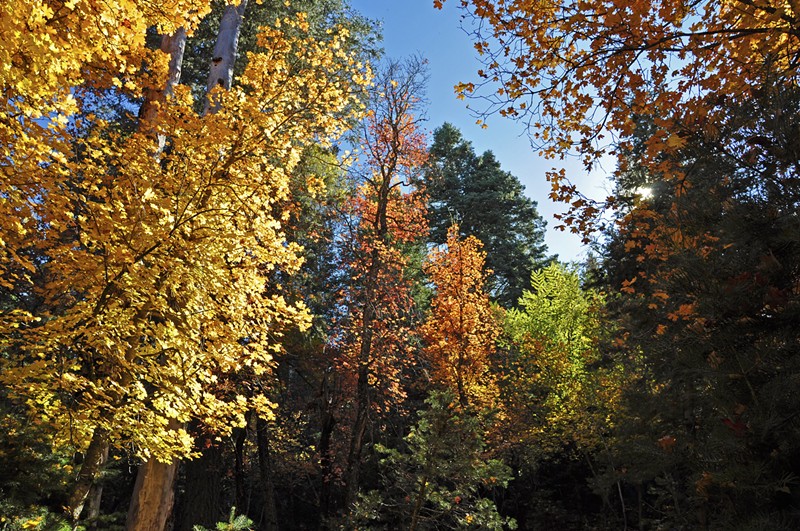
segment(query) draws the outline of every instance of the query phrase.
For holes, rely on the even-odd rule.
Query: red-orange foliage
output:
[[[403,354],[410,335],[408,320],[413,304],[410,292],[411,284],[406,275],[407,261],[403,247],[424,237],[428,232],[424,193],[410,186],[413,179],[427,159],[427,137],[419,127],[419,120],[413,113],[418,104],[419,80],[404,72],[402,65],[392,63],[378,79],[375,100],[363,125],[361,143],[362,158],[353,169],[353,177],[361,183],[345,207],[348,228],[343,234],[343,267],[349,276],[343,288],[339,305],[344,314],[338,334],[339,363],[345,375],[364,380],[359,384],[380,390],[369,399],[370,407],[379,405],[379,396],[391,403],[402,401],[404,394],[399,383],[399,374],[408,357]]]
[[[377,408],[383,412],[401,402],[405,395],[401,380],[402,371],[410,365],[409,342],[411,335],[410,321],[413,305],[404,247],[428,234],[423,193],[413,190],[411,184],[427,158],[427,143],[415,113],[424,84],[424,62],[412,60],[404,64],[392,63],[378,76],[374,98],[361,132],[362,158],[353,171],[353,176],[360,184],[354,197],[347,205],[347,227],[342,236],[342,271],[351,278],[345,280],[338,307],[342,315],[332,342],[337,354],[336,364],[342,384],[343,412],[350,419],[349,449],[345,474],[347,504],[355,501],[364,438],[371,411]]]
[[[384,198],[376,197],[370,186],[361,186],[357,195],[347,203],[348,215],[357,224],[344,235],[348,278],[338,301],[342,314],[337,333],[337,363],[344,386],[344,393],[354,396],[360,368],[366,367],[369,387],[373,389],[370,406],[381,412],[404,401],[405,393],[400,380],[402,371],[414,361],[408,352],[409,340],[412,336],[411,317],[414,303],[411,293],[412,284],[406,273],[408,258],[401,247],[422,237],[427,233],[424,195],[417,191],[405,192],[395,186]],[[381,220],[377,214],[381,207],[385,208],[384,220],[386,231],[380,230]]]

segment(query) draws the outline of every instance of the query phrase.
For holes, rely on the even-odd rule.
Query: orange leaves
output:
[[[630,280],[625,280],[622,282],[622,286],[620,290],[624,293],[631,294],[635,293],[635,289],[633,285],[637,280],[636,276]]]
[[[676,311],[668,313],[667,316],[668,319],[674,322],[681,320],[688,320],[695,316],[696,305],[692,303],[685,304],[681,304]]]
[[[484,407],[494,403],[496,392],[495,385],[488,373],[488,358],[495,349],[495,341],[499,334],[499,325],[496,321],[487,295],[484,290],[487,273],[483,269],[486,254],[481,251],[481,242],[472,236],[460,240],[458,225],[454,225],[448,231],[446,248],[431,250],[425,270],[437,288],[432,304],[431,313],[421,329],[422,336],[426,343],[425,354],[432,364],[434,381],[451,389],[458,397],[462,405],[470,404]]]
[[[337,352],[337,365],[348,388],[346,393],[353,401],[361,423],[369,408],[395,408],[406,396],[399,377],[413,360],[408,351],[411,338],[410,319],[414,302],[411,295],[411,283],[407,274],[409,259],[405,253],[408,245],[416,242],[427,233],[424,194],[409,187],[427,156],[425,135],[419,128],[414,113],[418,101],[419,75],[425,63],[412,61],[404,64],[392,63],[376,78],[377,89],[362,125],[360,142],[363,155],[350,171],[358,183],[354,195],[345,206],[346,223],[341,242],[341,268],[349,277],[338,304],[340,315],[331,342]]]
[[[454,89],[458,99],[462,100],[466,97],[470,95],[475,91],[475,87],[473,83],[459,83],[454,86]]]
[[[477,87],[465,81],[455,87],[460,97],[472,96],[486,103],[480,118],[496,112],[535,125],[531,135],[545,157],[562,158],[573,149],[581,156],[587,169],[608,153],[622,161],[625,149],[615,151],[615,144],[602,139],[610,132],[618,138],[630,137],[637,129],[637,116],[656,116],[658,131],[647,141],[642,156],[642,165],[656,174],[671,175],[677,168],[668,159],[686,146],[686,133],[713,135],[719,118],[717,95],[741,102],[752,96],[752,87],[760,86],[765,79],[780,79],[786,86],[797,86],[800,43],[795,13],[787,4],[772,0],[707,2],[697,5],[678,0],[632,2],[621,0],[568,2],[552,0],[537,2],[512,2],[488,0],[462,0],[461,5],[474,19],[475,46],[484,64],[476,76],[486,82]],[[603,213],[603,209],[585,209],[583,204],[570,206],[571,214],[561,219],[583,234],[593,229],[591,221]],[[572,194],[556,192],[553,199],[573,203]],[[523,108],[520,103],[538,102]]]

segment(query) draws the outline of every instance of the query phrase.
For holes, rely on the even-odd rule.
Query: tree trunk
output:
[[[71,521],[76,525],[83,510],[87,497],[103,463],[103,456],[108,454],[108,434],[106,430],[101,428],[96,428],[86,452],[74,487],[68,499],[68,510]]]
[[[238,513],[245,514],[249,514],[249,499],[248,490],[246,484],[246,475],[244,461],[244,449],[248,433],[250,422],[250,413],[248,412],[245,417],[247,425],[243,428],[234,428],[232,435],[234,442],[234,475],[235,497],[235,506]]]
[[[177,531],[192,531],[194,525],[201,525],[209,529],[213,529],[216,522],[227,518],[222,506],[222,479],[224,475],[224,459],[223,450],[219,444],[208,444],[209,440],[204,446],[208,445],[198,458],[184,463],[183,468],[185,475],[185,487],[179,500],[177,514]],[[242,513],[237,506],[237,512]]]
[[[227,90],[231,88],[233,76],[233,72],[238,46],[238,41],[244,14],[248,0],[241,0],[239,5],[227,5],[223,14],[217,38],[213,52],[207,84],[206,102],[204,108],[204,114],[213,113],[218,109],[218,102],[212,102],[212,90],[216,87],[220,86]]]
[[[177,468],[177,460],[170,463],[163,463],[155,459],[151,459],[144,463],[139,468],[126,523],[126,531],[161,531],[165,529],[171,513],[174,499],[174,485]]]
[[[278,517],[275,496],[275,490],[273,480],[273,469],[269,447],[269,438],[267,422],[261,418],[257,418],[256,427],[257,442],[259,462],[259,470],[261,478],[264,500],[264,512],[262,529],[266,531],[278,531]]]
[[[337,420],[332,411],[332,394],[329,379],[332,375],[326,374],[322,384],[320,411],[320,437],[318,447],[320,458],[321,487],[319,503],[320,513],[320,529],[324,529],[326,519],[332,515],[333,511],[332,491],[333,487],[332,453],[331,444],[334,430]]]
[[[367,304],[365,305],[362,330],[362,341],[358,359],[359,367],[355,401],[356,411],[356,416],[351,433],[351,438],[347,464],[345,503],[348,508],[355,502],[358,495],[362,453],[369,411],[371,406],[369,378],[369,372],[371,361],[372,338],[373,334],[372,325],[374,318],[374,312],[370,298],[366,298]]]
[[[422,508],[426,499],[426,492],[428,484],[428,478],[426,474],[421,481],[414,507],[411,522],[409,527],[409,531],[416,531],[418,527]]]
[[[96,482],[91,488],[87,500],[88,504],[87,509],[87,519],[96,519],[100,514],[100,507],[102,499],[103,487],[103,482],[98,483]],[[100,467],[101,468],[107,463],[109,455],[109,447],[107,443],[101,456]]]
[[[372,405],[372,398],[370,394],[369,373],[372,362],[373,324],[378,317],[374,298],[380,270],[383,266],[380,251],[376,248],[371,253],[366,285],[361,331],[361,342],[358,361],[358,377],[355,401],[356,407],[356,417],[351,433],[351,442],[347,465],[346,490],[346,505],[348,509],[356,500],[358,494],[362,454],[369,411]],[[373,222],[378,241],[387,244],[388,226],[388,209],[392,175],[396,167],[396,163],[391,163],[388,169],[381,169],[382,179],[378,188],[375,220]]]
[[[187,36],[185,28],[178,28],[173,35],[162,35],[160,50],[170,55],[169,68],[166,82],[164,88],[150,88],[145,90],[145,99],[139,111],[140,128],[149,126],[156,123],[159,105],[172,95],[174,87],[179,83],[182,70],[182,64]],[[165,141],[164,136],[159,136],[159,152],[163,150]]]
[[[126,529],[138,529],[156,531],[163,529],[171,512],[174,495],[172,491],[179,461],[175,460],[169,463],[162,463],[152,459],[146,462],[138,469],[133,498],[129,507]],[[145,129],[156,123],[159,105],[172,95],[174,87],[179,84],[186,41],[186,28],[178,28],[173,35],[162,35],[160,50],[170,54],[169,68],[166,82],[164,88],[160,90],[153,89],[145,92],[145,100],[139,112],[139,127]],[[158,144],[155,156],[159,157],[166,144],[166,138],[162,135],[158,135]],[[170,421],[169,429],[178,429],[179,425]]]
[[[178,462],[165,463],[149,460],[139,468],[133,500],[129,509],[127,528],[157,531],[164,529],[171,510],[174,496],[173,488]],[[232,80],[233,67],[243,15],[247,0],[243,0],[238,6],[228,6],[223,16],[212,60],[210,78],[215,79],[214,83],[230,88]],[[170,54],[169,70],[166,84],[163,90],[153,90],[148,92],[139,114],[141,126],[147,127],[157,122],[158,103],[165,101],[173,92],[173,88],[180,80],[183,59],[186,41],[186,30],[180,27],[173,35],[162,36],[161,51]],[[167,139],[159,135],[157,153],[163,151]]]

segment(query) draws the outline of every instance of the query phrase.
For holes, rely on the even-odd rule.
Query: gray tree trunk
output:
[[[94,483],[103,462],[103,456],[107,454],[108,442],[108,434],[103,428],[95,428],[92,439],[84,455],[82,464],[75,484],[68,500],[68,510],[70,518],[73,524],[77,524],[84,507],[86,500],[91,488]]]
[[[182,69],[182,64],[187,37],[185,28],[179,28],[174,34],[162,36],[160,50],[170,55],[168,75],[165,85],[162,89],[149,89],[145,91],[145,100],[139,111],[140,128],[146,128],[156,123],[159,105],[172,95],[174,87],[179,83]],[[165,146],[166,138],[162,135],[158,135],[158,142],[157,155],[162,152]]]
[[[203,114],[213,113],[218,110],[218,102],[212,101],[213,97],[211,93],[214,88],[220,86],[229,91],[232,85],[234,64],[236,59],[239,37],[244,15],[248,0],[243,0],[237,5],[228,5],[225,9],[221,21],[216,43],[213,52],[207,84],[206,100]]]
[[[91,488],[87,500],[87,505],[86,510],[88,519],[96,519],[100,514],[100,506],[102,501],[103,485],[102,481],[99,483],[95,482]],[[100,459],[100,469],[108,462],[110,447],[106,444]]]

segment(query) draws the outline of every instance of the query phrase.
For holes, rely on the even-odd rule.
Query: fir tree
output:
[[[454,221],[460,224],[462,236],[474,236],[481,240],[487,253],[487,268],[493,271],[489,283],[489,289],[494,300],[506,307],[512,306],[529,286],[531,273],[554,258],[546,256],[544,240],[545,222],[536,210],[536,203],[524,195],[524,187],[514,175],[503,170],[491,150],[477,156],[471,145],[453,125],[446,123],[435,131],[424,179],[429,196],[429,221],[431,229],[431,241],[442,244],[446,242],[448,228]]]

